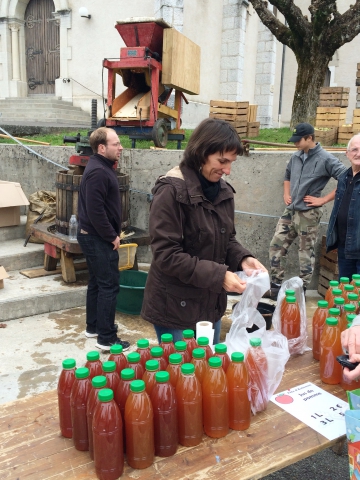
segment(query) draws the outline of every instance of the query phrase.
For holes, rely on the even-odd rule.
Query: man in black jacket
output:
[[[86,314],[86,338],[97,337],[96,347],[103,350],[110,350],[111,345],[120,344],[125,351],[131,345],[117,337],[117,326],[114,322],[117,296],[119,289],[118,250],[120,243],[119,233],[121,229],[121,202],[117,177],[114,167],[116,163],[120,158],[122,148],[117,134],[113,129],[102,127],[94,131],[90,137],[90,144],[94,153],[90,158],[81,181],[78,204],[79,229],[78,236],[78,241],[86,258],[90,277],[87,291]]]

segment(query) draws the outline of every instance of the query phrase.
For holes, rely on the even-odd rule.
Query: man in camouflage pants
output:
[[[287,207],[278,222],[274,236],[270,244],[269,252],[271,271],[271,283],[270,298],[276,299],[285,274],[285,268],[288,251],[295,238],[299,235],[299,253],[300,277],[303,281],[304,292],[308,286],[312,277],[315,260],[314,248],[318,236],[320,220],[323,212],[322,206],[333,199],[335,195],[335,190],[324,196],[320,196],[330,178],[338,178],[347,168],[335,157],[322,149],[320,143],[315,143],[314,128],[310,124],[302,123],[297,125],[289,142],[293,142],[298,151],[293,154],[287,166],[284,179],[284,201]]]

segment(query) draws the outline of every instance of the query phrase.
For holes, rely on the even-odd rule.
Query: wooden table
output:
[[[174,456],[167,458],[156,457],[154,465],[144,470],[134,470],[126,464],[122,478],[142,479],[217,479],[221,477],[227,479],[258,479],[326,448],[344,441],[345,436],[333,441],[327,439],[278,407],[270,401],[266,411],[260,413],[253,417],[250,428],[243,432],[232,431],[228,436],[218,440],[212,439],[204,435],[202,443],[196,447],[190,448],[180,447]],[[63,438],[59,433],[57,399],[56,391],[51,391],[35,396],[22,399],[0,406],[0,479],[55,480],[96,479],[93,463],[90,459],[88,452],[79,452],[73,446],[72,440]],[[312,358],[312,351],[290,359],[278,391],[282,391],[308,381],[312,382],[345,401],[347,396],[340,386],[323,385],[319,378],[319,363]]]

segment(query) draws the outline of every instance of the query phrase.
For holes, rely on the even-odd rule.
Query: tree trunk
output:
[[[306,122],[315,126],[316,109],[318,105],[320,88],[323,86],[328,65],[331,59],[323,53],[311,53],[307,50],[296,55],[298,64],[298,68],[295,91],[293,100],[291,122],[290,127],[293,128],[297,123]]]

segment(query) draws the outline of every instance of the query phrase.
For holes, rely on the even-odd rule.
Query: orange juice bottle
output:
[[[136,352],[139,353],[140,357],[140,362],[144,369],[145,369],[145,365],[147,361],[151,359],[151,357],[149,345],[149,340],[145,339],[141,339],[137,341],[137,347]]]
[[[252,409],[256,411],[261,411],[266,409],[268,402],[268,391],[269,387],[268,372],[268,364],[265,352],[264,351],[261,346],[261,338],[250,338],[250,346],[246,354],[245,363],[249,377],[250,397]]]
[[[150,395],[153,388],[155,384],[155,375],[159,370],[159,362],[156,360],[151,359],[146,362],[145,367],[145,372],[142,379],[145,383],[146,388],[146,392]]]
[[[175,351],[182,356],[183,360],[183,363],[190,363],[191,359],[191,357],[190,353],[187,348],[187,343],[184,341],[176,341],[174,347],[175,345]]]
[[[285,292],[285,296],[281,304],[280,309],[280,315],[281,315],[284,308],[286,304],[286,301],[285,301],[288,296],[292,296],[295,297],[295,290],[291,289],[286,289]]]
[[[355,314],[359,314],[360,313],[359,302],[359,295],[355,293],[350,293],[349,292],[348,297],[349,304],[354,305],[355,309]]]
[[[161,335],[161,341],[160,345],[163,349],[163,355],[168,363],[168,359],[170,354],[175,353],[175,347],[173,341],[173,335],[168,333],[166,333]]]
[[[181,367],[181,372],[176,387],[177,409],[178,427],[179,443],[187,447],[199,445],[202,441],[203,427],[202,398],[202,389],[199,381],[195,374],[195,368],[193,364],[183,364]]]
[[[81,451],[86,451],[89,449],[89,445],[86,413],[88,397],[91,389],[91,382],[88,368],[82,367],[75,370],[75,380],[72,387],[70,399],[72,426],[72,436],[75,448]]]
[[[320,342],[321,334],[325,324],[326,319],[328,316],[328,302],[324,300],[320,300],[318,303],[318,307],[314,313],[312,321],[313,333],[313,358],[319,361],[320,357]],[[345,299],[340,299],[343,301]]]
[[[337,319],[338,323],[338,325],[337,325],[340,332],[343,330],[341,330],[342,326],[340,314],[340,310],[337,308],[329,308],[329,312],[328,310],[329,315],[328,315],[329,317]],[[343,328],[346,328],[346,324],[345,327]]]
[[[329,307],[332,308],[338,308],[340,312],[340,315],[344,312],[345,300],[343,297],[334,297],[334,303],[333,307]]]
[[[348,322],[347,315],[351,314],[355,314],[356,307],[352,304],[348,304],[344,306],[344,311],[340,318],[340,328],[341,332],[345,330],[346,330]]]
[[[94,378],[93,377],[102,375],[102,363],[100,360],[100,355],[98,351],[91,351],[87,353],[87,362],[85,363],[85,367],[89,369],[90,375],[90,379]]]
[[[190,329],[187,329],[183,331],[183,342],[184,340],[187,344],[187,348],[190,354],[190,356],[192,356],[192,352],[196,347],[197,349],[197,343],[195,339],[194,332],[194,331]]]
[[[93,436],[92,426],[93,424],[93,419],[95,408],[99,401],[98,396],[99,391],[106,386],[107,380],[105,376],[97,376],[92,379],[92,389],[90,390],[87,402],[87,407],[86,411],[88,431],[89,449],[90,458],[94,461]]]
[[[183,358],[180,354],[176,353],[173,353],[169,355],[169,362],[168,366],[166,370],[169,374],[170,378],[170,382],[175,389],[180,374],[181,368],[181,366],[183,362]]]
[[[350,279],[347,277],[340,277],[339,287],[344,293],[345,291],[344,287],[350,283]]]
[[[338,384],[341,382],[342,374],[342,366],[337,362],[336,357],[342,355],[342,351],[340,330],[338,327],[338,320],[335,318],[328,317],[322,333],[320,343],[321,347],[320,360],[320,377],[323,382],[329,384]]]
[[[281,319],[281,332],[288,340],[300,337],[300,327],[301,323],[300,318],[300,311],[295,297],[289,296],[284,299],[286,303],[282,312]]]
[[[344,372],[344,370],[342,370],[342,375],[340,385],[345,391],[349,391],[357,389],[360,387],[360,381],[359,379],[349,380],[345,377]],[[347,328],[349,328],[351,327],[351,323],[350,321]],[[351,314],[347,315],[350,316]]]
[[[230,359],[227,353],[227,348],[226,344],[216,344],[215,347],[215,352],[214,356],[217,357],[221,358],[222,362],[222,367],[225,373],[227,372],[228,367],[230,363]]]
[[[209,339],[206,337],[198,337],[197,340],[198,348],[203,348],[205,351],[206,360],[207,362],[209,358],[213,356],[213,352],[209,344]]]
[[[152,465],[154,458],[154,437],[153,410],[150,398],[145,390],[145,383],[141,380],[133,380],[130,385],[130,393],[126,401],[125,409],[126,451],[127,462],[133,469],[143,469]]]
[[[358,293],[356,294],[360,295],[360,280],[355,280],[354,284],[355,290],[354,288],[354,293]]]
[[[122,417],[123,427],[123,444],[125,449],[126,445],[125,428],[125,409],[126,401],[130,393],[130,386],[131,382],[135,379],[135,371],[130,368],[126,368],[121,371],[119,384],[117,389],[114,393],[115,397],[115,401],[119,408]]]
[[[344,285],[345,303],[348,303],[348,295],[351,293],[355,293],[355,289],[353,285],[349,284],[345,284],[347,285]]]
[[[356,283],[354,282],[359,281],[360,281],[360,274],[353,274],[352,277],[352,279],[350,283],[351,284],[355,287],[356,287]]]
[[[120,372],[124,369],[127,368],[127,360],[123,352],[123,348],[122,345],[116,344],[117,345],[112,345],[110,348],[110,354],[108,358],[109,361],[114,361],[116,365],[116,371],[120,376]]]
[[[150,352],[151,354],[151,358],[158,361],[160,370],[166,370],[167,366],[168,366],[168,362],[164,355],[164,351],[162,347],[158,346],[159,347],[155,347],[151,348]]]
[[[62,366],[63,368],[58,381],[57,392],[58,396],[59,418],[60,428],[62,436],[68,438],[72,438],[72,426],[71,417],[70,396],[72,387],[75,380],[75,371],[76,363],[75,359],[69,358],[62,361]]]
[[[120,378],[119,375],[116,370],[116,363],[112,361],[107,361],[103,363],[102,368],[102,375],[104,375],[107,379],[107,388],[109,388],[116,392],[119,382]]]
[[[135,379],[142,379],[142,378],[144,374],[145,370],[140,361],[141,358],[139,353],[137,352],[132,352],[127,355],[127,361],[128,363],[127,368],[132,368],[135,372]]]
[[[329,308],[333,308],[335,304],[334,301],[335,297],[342,297],[343,299],[343,292],[340,288],[336,288],[331,290],[331,296],[330,296],[328,301],[329,305]]]
[[[251,407],[248,395],[248,374],[244,360],[244,354],[239,352],[234,352],[231,356],[231,361],[226,374],[228,383],[229,399],[229,427],[234,430],[245,430],[250,427],[251,411]]]
[[[205,350],[201,348],[197,348],[192,351],[192,358],[191,362],[195,367],[195,374],[197,377],[201,385],[202,385],[205,374],[208,368],[208,365],[206,359]]]
[[[222,362],[220,357],[211,357],[208,361],[208,369],[203,380],[202,386],[203,398],[203,408],[204,430],[207,435],[214,438],[220,438],[226,436],[229,431],[229,404],[227,380],[226,375],[222,367]]]
[[[332,290],[338,288],[339,284],[339,282],[335,280],[331,280],[329,283],[329,286],[326,292],[324,300],[328,301],[328,302],[330,306],[330,299],[333,295],[332,294]]]
[[[347,317],[348,327],[350,327],[351,326],[354,319],[357,315],[353,314],[348,314]]]

